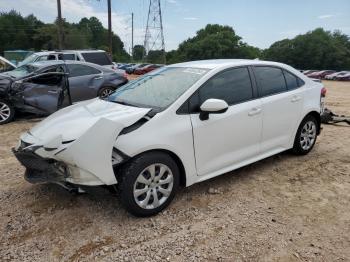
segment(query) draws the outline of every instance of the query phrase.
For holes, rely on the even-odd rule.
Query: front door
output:
[[[25,106],[29,106],[33,108],[27,110],[35,113],[50,114],[58,110],[63,102],[64,98],[65,84],[65,80],[64,71],[63,67],[59,66],[60,67],[51,68],[45,71],[40,73],[37,77],[31,78],[27,80],[23,83],[23,91],[21,97]]]
[[[224,172],[229,171],[232,167],[241,165],[248,161],[259,154],[259,150],[262,126],[261,100],[256,97],[251,80],[249,70],[245,67],[229,69],[217,74],[203,85],[192,97],[190,101],[190,110],[194,111],[191,115],[197,171],[198,175],[208,175],[217,172]],[[210,98],[222,99],[228,103],[229,108],[225,113],[219,114],[211,114],[208,120],[200,120],[197,107]]]

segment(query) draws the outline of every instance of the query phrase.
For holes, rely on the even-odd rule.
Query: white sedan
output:
[[[128,211],[137,216],[150,216],[159,212],[169,205],[180,185],[187,186],[206,180],[286,150],[291,149],[297,154],[306,154],[311,151],[320,132],[320,118],[321,106],[325,90],[322,84],[315,82],[289,66],[279,63],[250,60],[210,60],[184,63],[167,66],[133,81],[119,89],[106,99],[95,99],[73,105],[55,113],[21,136],[19,143],[14,152],[18,159],[26,168],[25,178],[32,183],[52,182],[67,187],[114,185],[119,189],[121,202]]]

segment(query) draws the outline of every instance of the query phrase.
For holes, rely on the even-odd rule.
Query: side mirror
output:
[[[207,99],[200,107],[200,120],[204,121],[209,119],[209,114],[218,114],[225,113],[228,109],[229,106],[228,105],[224,100],[218,99]]]

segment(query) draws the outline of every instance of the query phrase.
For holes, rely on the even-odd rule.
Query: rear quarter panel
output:
[[[294,131],[294,135],[291,139],[290,143],[290,147],[293,147],[294,141],[294,139],[300,124],[302,121],[309,113],[314,112],[320,113],[321,111],[321,91],[324,86],[322,83],[318,83],[313,81],[310,79],[302,79],[305,81],[305,85],[302,87],[303,91],[304,100],[303,104],[302,113],[298,122],[299,124],[295,127]]]

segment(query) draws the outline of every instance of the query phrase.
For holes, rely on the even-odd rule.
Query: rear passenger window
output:
[[[92,53],[94,52],[89,52],[87,53],[82,53],[82,55],[83,57],[86,62],[94,63],[100,65],[110,65],[113,63],[107,54],[108,53],[102,52],[98,52]]]
[[[262,67],[259,66],[254,68],[256,79],[260,88],[261,94],[262,97],[271,95],[276,94],[287,91],[286,83],[282,70],[278,68],[272,67],[266,67],[262,66]]]
[[[288,90],[298,89],[297,88],[299,87],[297,77],[296,77],[290,73],[286,71],[284,71],[284,73],[287,85]]]
[[[245,68],[237,68],[228,70],[218,74],[212,78],[202,86],[199,90],[199,94],[200,104],[206,100],[212,98],[225,100],[229,105],[240,103],[252,99],[253,95],[252,86],[248,69],[244,67]]]
[[[64,54],[63,53],[62,60],[75,60],[75,54]]]
[[[98,70],[92,67],[84,65],[78,64],[68,64],[69,73],[69,77],[74,77],[88,75],[92,75],[99,74],[102,73]]]

